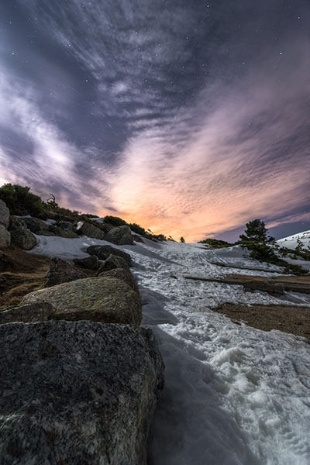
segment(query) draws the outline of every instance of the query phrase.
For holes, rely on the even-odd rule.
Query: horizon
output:
[[[169,232],[165,233],[159,228],[156,232],[152,231],[147,225],[142,224],[138,224],[134,222],[129,219],[127,223],[129,226],[134,223],[153,234],[163,234],[167,240],[171,239],[177,242],[183,242],[180,238],[184,239],[184,242],[191,243],[198,243],[206,239],[212,238],[226,241],[232,245],[238,242],[240,234],[244,233],[246,228],[246,224],[242,227],[237,230],[225,232],[222,236],[207,236],[200,238],[195,241],[189,241],[183,236],[177,238],[173,237]],[[270,230],[266,224],[267,235],[273,237],[277,240],[284,239],[288,237],[293,236],[300,233],[308,232],[308,230],[295,230],[291,233],[284,236],[280,234],[275,234]],[[77,214],[82,215],[92,215],[96,216],[100,219],[104,220],[106,216],[100,217],[93,212],[89,211],[79,212],[81,211],[76,211]],[[30,191],[30,192],[40,197],[43,202],[47,203],[48,199],[44,200],[39,193],[32,191],[30,187]],[[63,205],[59,205],[54,195],[50,194],[53,198],[59,208],[69,208]],[[0,190],[6,184],[0,186]],[[278,227],[278,231],[282,229]],[[28,187],[30,186],[20,186],[23,187]],[[105,215],[108,216],[115,216],[113,215]],[[1,195],[0,193],[0,201],[1,199]],[[263,219],[259,219],[263,221]]]
[[[271,0],[266,4],[243,0],[231,4],[224,1],[208,2],[177,0],[161,0],[73,1],[66,4],[58,0],[52,3],[46,0],[15,1],[0,4],[0,184],[10,183],[30,186],[33,192],[46,199],[53,193],[59,204],[79,212],[88,209],[99,216],[113,215],[174,238],[184,237],[187,243],[212,237],[231,241],[243,231],[246,223],[256,218],[263,219],[271,235],[279,238],[310,229],[309,149],[310,41],[310,5],[301,0]]]

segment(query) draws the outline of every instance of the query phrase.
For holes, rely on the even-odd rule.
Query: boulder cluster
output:
[[[25,295],[19,305],[0,309],[0,338],[1,342],[0,361],[0,465],[52,464],[80,465],[84,464],[113,465],[143,465],[147,463],[147,440],[156,403],[163,384],[163,362],[152,330],[141,328],[142,307],[138,288],[130,269],[132,262],[129,254],[108,245],[88,247],[88,258],[67,261],[56,258],[51,259],[43,288]],[[12,217],[4,202],[0,201],[0,248],[17,247],[29,251],[37,242],[36,235],[58,235],[62,237],[73,238],[81,234],[118,244],[133,243],[129,226],[94,225],[90,222],[49,224],[39,219]]]

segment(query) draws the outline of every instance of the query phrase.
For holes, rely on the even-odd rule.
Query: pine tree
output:
[[[267,235],[268,230],[266,228],[264,221],[263,221],[259,219],[256,219],[251,221],[246,224],[246,228],[244,234],[240,235],[240,238],[242,242],[252,242],[266,244],[274,241],[275,239],[274,238]]]

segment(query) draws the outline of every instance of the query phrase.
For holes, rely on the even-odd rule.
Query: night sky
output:
[[[28,186],[45,200],[53,193],[59,204],[79,211],[116,216],[178,239],[182,236],[188,241],[211,237],[236,240],[245,223],[255,218],[262,218],[272,234],[279,237],[310,228],[310,0],[127,0],[0,0],[0,185],[9,182]]]

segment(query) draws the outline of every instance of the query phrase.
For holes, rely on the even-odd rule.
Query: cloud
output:
[[[157,129],[153,126],[146,128],[136,137],[130,140],[124,151],[124,157],[113,182],[112,197],[117,208],[129,216],[137,218],[145,224],[150,224],[152,229],[196,239],[206,232],[206,226],[214,234],[238,227],[253,218],[260,217],[268,219],[307,204],[309,200],[307,196],[309,178],[305,165],[308,155],[308,114],[304,96],[309,94],[310,87],[307,77],[310,71],[309,62],[302,56],[296,57],[294,46],[287,48],[287,55],[294,54],[295,58],[284,63],[280,74],[265,73],[270,64],[268,59],[259,72],[248,73],[238,85],[231,88],[219,87],[213,95],[213,111],[203,109],[204,103],[210,98],[210,88],[203,89],[195,107],[180,110],[174,118],[167,118],[166,127]],[[286,69],[293,61],[296,66],[292,69]]]
[[[6,109],[1,115],[0,125],[3,133],[7,130],[10,135],[18,143],[12,151],[12,140],[3,141],[0,156],[2,171],[2,181],[23,184],[34,186],[45,194],[55,189],[55,193],[59,193],[63,200],[72,205],[79,203],[91,208],[94,204],[91,193],[98,195],[97,184],[99,177],[95,183],[91,178],[91,173],[97,169],[96,161],[84,160],[85,155],[90,153],[90,148],[83,153],[79,148],[69,142],[59,128],[45,119],[38,106],[39,99],[29,83],[21,81],[12,83],[2,72],[0,90],[0,107]],[[80,162],[88,171],[87,175],[77,168]],[[25,150],[24,140],[28,141],[29,150]]]
[[[5,139],[0,156],[7,177],[35,185],[39,190],[51,185],[73,208],[114,212],[155,231],[184,237],[188,240],[201,238],[205,234],[217,234],[239,227],[255,217],[263,217],[274,224],[309,202],[306,165],[309,154],[308,120],[310,59],[306,52],[309,48],[309,38],[305,20],[296,26],[290,12],[283,8],[280,0],[274,0],[269,4],[219,1],[208,6],[202,2],[148,2],[119,0],[91,3],[75,0],[71,2],[31,0],[18,3],[36,25],[38,39],[28,55],[29,64],[6,59],[6,70],[2,73],[0,99],[0,122]],[[0,52],[4,57],[6,48],[1,47]]]

